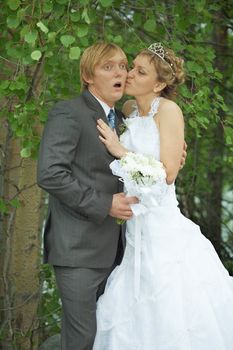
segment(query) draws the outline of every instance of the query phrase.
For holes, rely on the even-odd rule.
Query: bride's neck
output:
[[[137,103],[138,109],[140,116],[146,116],[149,112],[151,109],[151,105],[154,99],[159,96],[154,95],[154,96],[145,97],[145,96],[136,97],[136,101]]]

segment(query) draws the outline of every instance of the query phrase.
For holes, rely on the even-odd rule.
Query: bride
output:
[[[102,120],[97,121],[100,138],[110,153],[120,159],[129,151],[146,155],[152,155],[163,163],[167,175],[160,198],[156,198],[159,205],[149,207],[146,213],[127,221],[126,234],[126,250],[121,265],[114,269],[108,280],[104,294],[100,298],[97,305],[97,332],[93,350],[233,350],[233,282],[217,255],[212,245],[201,233],[199,227],[181,214],[176,199],[174,182],[179,170],[184,141],[184,123],[181,109],[173,100],[176,94],[176,88],[184,79],[181,59],[177,58],[172,50],[164,48],[159,42],[138,53],[128,74],[125,93],[135,97],[136,101],[128,100],[124,107],[124,112],[129,117],[124,120],[126,129],[119,141],[115,131],[111,130]],[[140,233],[140,241],[136,240],[136,231]],[[139,284],[134,283],[138,278]]]

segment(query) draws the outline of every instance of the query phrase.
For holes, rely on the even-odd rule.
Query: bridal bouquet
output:
[[[139,200],[138,204],[131,205],[134,214],[137,215],[144,213],[152,206],[157,206],[166,189],[166,173],[163,164],[152,156],[148,156],[137,153],[128,152],[125,156],[118,160],[114,160],[110,165],[113,174],[119,176],[121,181],[124,183],[125,192],[130,196],[136,196]],[[123,223],[125,220],[117,220],[118,223]]]

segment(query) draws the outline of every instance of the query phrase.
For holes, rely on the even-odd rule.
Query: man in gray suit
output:
[[[45,127],[41,143],[38,165],[38,185],[49,193],[49,210],[44,239],[45,261],[53,265],[62,302],[62,350],[92,350],[96,329],[96,301],[104,282],[114,266],[121,242],[121,227],[115,223],[115,218],[127,220],[133,215],[129,205],[138,201],[135,197],[126,198],[124,193],[119,193],[119,182],[117,177],[112,175],[109,165],[113,159],[99,139],[99,135],[96,125],[99,117],[110,124],[117,131],[123,115],[118,111],[114,109],[114,104],[122,97],[127,74],[127,59],[123,51],[117,46],[113,44],[100,43],[87,48],[82,56],[80,65],[81,79],[84,86],[84,91],[80,96],[70,101],[65,101],[57,103],[49,115],[48,121]]]

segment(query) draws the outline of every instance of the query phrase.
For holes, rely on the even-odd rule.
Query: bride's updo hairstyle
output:
[[[177,86],[185,82],[185,75],[183,67],[183,59],[176,56],[173,50],[165,48],[161,43],[155,43],[151,45],[146,49],[142,50],[138,55],[148,56],[150,63],[153,63],[157,74],[158,81],[162,83],[166,83],[166,87],[161,91],[161,96],[175,101],[177,94]]]

